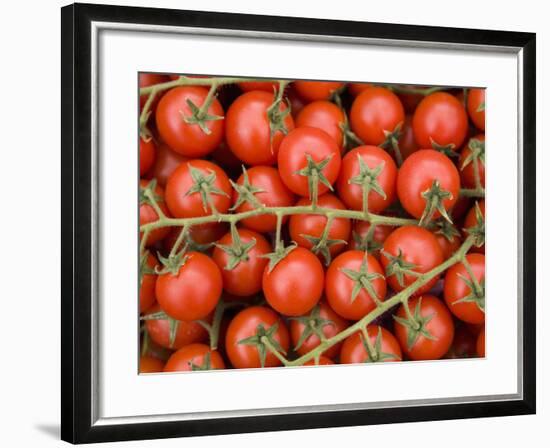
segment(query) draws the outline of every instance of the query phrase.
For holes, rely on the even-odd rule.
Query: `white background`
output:
[[[2,183],[2,217],[0,227],[3,236],[0,292],[5,312],[0,328],[2,363],[0,387],[1,441],[8,446],[58,446],[59,404],[59,219],[60,212],[59,87],[60,1],[26,1],[3,9],[1,18],[2,54],[0,123],[2,131],[1,149]],[[493,2],[462,1],[456,9],[448,4],[443,9],[440,1],[420,2],[394,1],[391,5],[341,0],[337,4],[316,2],[313,9],[305,2],[288,1],[268,2],[203,0],[199,3],[168,1],[154,1],[155,6],[212,10],[421,24],[534,31],[538,32],[538,148],[538,226],[540,230],[548,225],[548,210],[543,208],[542,198],[550,194],[548,177],[543,175],[548,158],[542,150],[550,142],[543,134],[543,113],[550,103],[549,90],[544,90],[542,81],[547,74],[550,31],[544,31],[548,14],[541,10],[540,2],[525,1],[494,9]],[[443,439],[446,447],[489,444],[523,444],[528,440],[548,440],[545,424],[550,417],[548,390],[541,381],[546,371],[550,330],[543,327],[543,314],[547,306],[541,301],[550,291],[540,286],[538,296],[539,360],[538,415],[534,416],[291,432],[130,443],[125,446],[173,446],[212,447],[221,444],[240,447],[315,444],[322,446],[341,444],[409,443],[418,439],[425,447],[440,446]],[[542,279],[545,274],[541,254],[549,251],[548,240],[541,232],[538,237],[538,277]],[[149,6],[154,2],[135,0],[130,4]],[[119,5],[131,3],[120,0]]]

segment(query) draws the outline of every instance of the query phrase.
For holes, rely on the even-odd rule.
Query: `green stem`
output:
[[[418,88],[399,86],[401,85],[389,85],[388,88],[397,93],[405,94],[420,95],[426,96],[436,92],[449,89],[445,87]]]
[[[467,197],[480,198],[484,198],[485,196],[485,189],[483,188],[476,189],[478,188],[474,189],[460,189],[460,196]]]
[[[261,342],[265,345],[268,350],[276,356],[283,365],[287,366],[290,362],[275,348],[271,342],[268,337],[264,336],[261,337]]]

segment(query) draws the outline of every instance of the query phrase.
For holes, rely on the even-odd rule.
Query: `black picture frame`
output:
[[[82,4],[74,4],[62,8],[62,64],[61,68],[62,108],[62,287],[61,331],[62,349],[61,379],[62,391],[61,436],[63,440],[74,443],[157,438],[330,427],[527,414],[535,414],[536,394],[535,282],[536,258],[535,190],[536,100],[535,93],[536,61],[536,36],[532,33],[481,30],[265,16]],[[487,46],[511,46],[522,50],[523,107],[522,114],[523,142],[523,264],[521,268],[524,295],[523,308],[523,397],[519,400],[458,404],[381,408],[366,410],[340,411],[185,421],[168,421],[139,424],[93,425],[91,412],[92,368],[91,251],[92,200],[91,119],[91,21],[101,21],[199,27],[319,35],[342,36],[456,44],[475,44]]]

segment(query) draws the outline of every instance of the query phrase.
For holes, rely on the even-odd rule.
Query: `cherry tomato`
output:
[[[376,225],[372,235],[372,239],[369,245],[367,239],[370,223],[367,221],[363,221],[357,220],[354,225],[352,234],[352,238],[349,245],[349,250],[358,250],[365,251],[367,248],[371,254],[378,258],[380,250],[388,236],[393,232],[394,227],[383,225]]]
[[[284,183],[290,190],[299,195],[306,197],[310,195],[307,176],[299,173],[308,167],[308,155],[314,164],[319,166],[312,171],[317,172],[320,179],[324,179],[331,186],[337,179],[341,163],[340,150],[332,138],[325,132],[319,129],[310,127],[301,127],[293,130],[282,141],[279,149],[278,160],[279,172]],[[318,194],[322,195],[330,189],[324,182],[318,181]]]
[[[140,176],[142,176],[148,172],[151,168],[155,162],[155,158],[157,150],[154,142],[152,139],[146,140],[140,137],[139,144]]]
[[[258,202],[256,205],[263,205],[267,207],[284,207],[291,206],[295,200],[294,194],[285,186],[276,168],[264,166],[258,166],[247,169],[247,175],[249,183],[256,191],[253,195]],[[242,220],[241,224],[249,229],[264,233],[276,230],[276,215],[265,214],[247,218]],[[248,201],[244,201],[234,210],[237,214],[255,209],[256,207]],[[239,195],[237,191],[233,191],[233,207],[237,204]],[[245,182],[245,176],[243,173],[237,181],[237,184],[242,186]],[[287,215],[283,219],[283,225],[287,220]]]
[[[418,219],[422,217],[426,209],[427,199],[423,196],[437,183],[440,189],[450,194],[442,200],[442,205],[445,210],[450,210],[458,200],[460,187],[460,177],[457,169],[450,159],[440,152],[430,149],[417,151],[407,158],[399,170],[397,178],[397,194],[402,205],[408,213]],[[441,214],[439,210],[435,210],[431,218],[439,218]]]
[[[485,89],[479,89],[473,88],[468,91],[467,100],[467,108],[470,118],[476,127],[480,130],[485,131]]]
[[[463,106],[458,99],[449,93],[441,92],[435,92],[425,97],[420,103],[416,109],[413,116],[413,128],[416,142],[422,149],[432,148],[434,144],[443,147],[451,146],[449,149],[457,150],[463,143],[468,131],[468,121],[466,112]]]
[[[476,205],[474,205],[468,212],[464,221],[464,227],[466,230],[466,235],[468,234],[467,229],[470,228],[475,227],[478,225],[476,213]],[[476,202],[482,215],[485,221],[485,200],[483,199]],[[485,243],[479,247],[473,245],[469,252],[485,253]]]
[[[146,180],[140,180],[140,195],[139,218],[139,222],[140,226],[150,223],[158,221],[159,216],[149,201],[144,192],[149,185],[150,181]],[[147,246],[151,246],[166,237],[170,231],[170,227],[160,227],[149,232],[146,243]],[[158,184],[153,191],[159,207],[165,215],[169,216],[168,210],[165,203],[164,191]],[[140,239],[143,238],[143,231],[140,234]]]
[[[214,310],[221,295],[223,282],[219,267],[207,256],[198,252],[191,252],[186,255],[186,260],[177,273],[167,272],[159,275],[157,280],[156,289],[157,300],[162,309],[170,316],[175,319],[189,321],[203,319]]]
[[[364,280],[369,283],[378,301],[384,301],[386,294],[386,283],[381,266],[374,256],[361,251],[352,250],[340,254],[330,265],[326,273],[325,286],[325,292],[329,305],[341,316],[350,320],[358,320],[376,308],[376,303],[371,294],[363,285],[357,293],[356,284],[362,284]],[[357,294],[354,298],[354,289]]]
[[[365,90],[371,87],[373,87],[373,85],[369,83],[348,83],[347,89],[351,96],[355,98]]]
[[[170,176],[180,164],[188,160],[186,157],[172,150],[169,146],[164,143],[158,144],[156,155],[156,159],[151,173],[153,178],[155,178],[160,186],[165,187]]]
[[[237,232],[241,244],[238,247],[230,232],[223,236],[218,242],[214,250],[212,258],[219,268],[222,274],[224,291],[237,296],[249,296],[260,292],[262,288],[262,274],[269,260],[264,257],[272,251],[270,243],[259,233],[245,229],[238,229]],[[253,246],[247,248],[251,243]]]
[[[164,367],[164,363],[160,359],[150,356],[141,356],[139,363],[139,374],[149,373],[153,373],[162,372]]]
[[[393,231],[385,241],[381,255],[381,263],[387,273],[394,272],[387,276],[387,281],[394,291],[400,291],[411,284],[417,279],[417,275],[403,272],[403,270],[415,272],[419,274],[423,274],[431,270],[441,264],[444,260],[443,254],[435,236],[429,231],[423,228],[415,226],[403,226]],[[433,285],[438,281],[438,275],[425,285],[420,288],[414,293],[418,295],[430,290]],[[401,284],[399,272],[402,272],[402,282]]]
[[[454,234],[447,236],[440,230],[435,229],[431,231],[435,236],[443,254],[444,260],[446,260],[452,256],[459,248],[462,242],[460,235]]]
[[[445,358],[449,359],[472,358],[476,357],[476,337],[464,326],[455,326],[455,332],[452,344],[448,352],[446,353]]]
[[[295,81],[292,86],[300,96],[307,101],[328,100],[335,91],[341,88],[345,84],[342,82],[308,81]]]
[[[319,358],[318,363],[319,364],[315,364],[315,359],[312,359],[303,364],[305,366],[326,365],[332,365],[335,363],[331,359],[321,355]]]
[[[245,93],[237,98],[228,109],[225,123],[227,144],[238,159],[249,165],[275,165],[280,144],[285,134],[282,130],[277,130],[272,136],[271,134],[268,110],[274,102],[274,94],[258,90]],[[289,114],[282,120],[287,132],[294,128],[293,117]],[[286,111],[287,105],[282,101],[279,106],[279,111]]]
[[[483,358],[485,357],[485,328],[484,328],[480,331],[476,344],[476,352],[478,356],[478,357]]]
[[[206,344],[192,344],[183,347],[171,355],[164,367],[165,372],[187,371],[200,370],[205,370],[224,369],[225,365],[221,356],[217,350],[211,350]]]
[[[290,319],[290,333],[292,342],[294,349],[300,356],[305,354],[318,347],[321,341],[316,331],[321,333],[328,339],[343,331],[348,327],[349,323],[334,312],[326,302],[322,301],[308,315],[296,318]],[[338,355],[342,343],[337,343],[322,352],[322,355],[330,359],[334,358]]]
[[[402,354],[400,346],[397,340],[389,331],[382,327],[377,325],[372,324],[367,326],[367,334],[374,350],[373,353],[369,353],[367,344],[361,332],[357,332],[347,337],[343,343],[340,355],[340,362],[344,364],[371,362],[394,362],[402,360]]]
[[[139,73],[139,88],[147,87],[169,81],[169,79],[166,75],[151,73]],[[147,101],[149,95],[140,95],[140,109],[142,109]],[[150,108],[153,113],[158,103],[160,95],[157,94]]]
[[[407,159],[412,153],[416,152],[419,148],[414,138],[414,134],[412,124],[412,115],[406,115],[401,131],[401,134],[399,138],[398,143],[401,155],[403,160]]]
[[[324,271],[321,263],[313,253],[301,247],[297,247],[292,250],[270,270],[268,265],[264,270],[262,282],[263,291],[268,304],[276,311],[287,316],[299,316],[309,312],[320,300],[323,290]]]
[[[187,218],[205,216],[212,214],[212,204],[219,213],[226,213],[230,207],[232,190],[227,176],[224,171],[215,164],[205,160],[197,159],[184,162],[174,171],[168,180],[166,188],[166,200],[168,208],[175,218]],[[206,193],[207,203],[203,202],[201,190]],[[195,180],[194,176],[200,178]]]
[[[289,222],[289,230],[291,239],[300,246],[309,249],[313,248],[321,239],[328,220],[325,216],[312,214],[292,215]],[[350,235],[351,225],[349,219],[343,218],[335,218],[332,222],[328,234],[328,242],[327,247],[332,257],[341,252],[345,247]],[[345,210],[343,203],[333,194],[328,193],[318,197],[318,207],[322,208],[340,210]],[[294,205],[299,206],[307,206],[311,204],[310,200],[306,198],[302,198]],[[319,255],[323,254],[324,250],[319,250]],[[343,242],[336,242],[340,240]]]
[[[305,106],[298,115],[296,122],[296,127],[302,127],[306,126],[320,129],[324,131],[333,138],[340,149],[343,144],[343,133],[340,125],[345,122],[344,112],[335,104],[328,101],[314,101]]]
[[[382,211],[394,202],[397,173],[397,167],[391,156],[381,148],[374,146],[361,146],[352,150],[345,155],[337,182],[338,193],[343,202],[351,209],[358,210],[363,210],[363,201],[362,176],[368,179],[375,175],[376,187],[371,187],[368,196],[368,207],[370,212],[377,213]],[[367,171],[361,173],[361,162],[366,165]],[[381,171],[376,175],[377,170]]]
[[[140,273],[139,304],[139,308],[140,312],[143,312],[152,306],[155,302],[155,288],[157,276],[154,272],[155,267],[158,265],[158,261],[154,255],[148,253],[146,259],[146,266],[143,266],[143,272]]]
[[[189,158],[202,157],[212,152],[222,142],[224,135],[224,122],[223,118],[224,112],[222,107],[218,100],[214,98],[207,111],[207,115],[211,116],[222,117],[221,119],[211,119],[203,122],[209,131],[202,130],[197,122],[187,122],[195,117],[188,102],[192,102],[199,110],[208,96],[208,89],[200,86],[183,86],[171,89],[163,96],[158,105],[156,113],[157,128],[162,139],[175,151]]]
[[[414,317],[419,316],[422,321],[421,328],[431,336],[427,337],[420,332],[417,333],[416,338],[412,339],[413,344],[409,347],[409,332],[413,331],[410,327],[395,321],[395,335],[400,344],[403,351],[407,356],[413,360],[430,360],[439,359],[445,355],[451,346],[454,335],[454,326],[451,314],[443,303],[437,297],[430,295],[424,295],[419,297],[414,297],[409,300],[409,308]],[[401,305],[397,311],[396,316],[401,319],[406,320],[407,316],[404,305]]]
[[[243,92],[247,92],[254,91],[258,90],[267,92],[272,93],[278,89],[279,84],[278,82],[266,81],[262,82],[258,81],[246,81],[238,83],[239,87],[241,88]]]
[[[259,332],[264,335],[270,330],[274,333],[270,337],[275,343],[282,351],[286,352],[289,347],[289,333],[284,323],[276,313],[267,307],[253,306],[240,311],[233,319],[230,323],[227,331],[225,343],[227,355],[233,367],[238,368],[257,368],[262,366],[260,355],[259,346],[249,339],[257,336]],[[269,349],[265,348],[265,358],[264,367],[275,367],[281,365],[280,361]]]
[[[479,134],[468,141],[468,144],[464,147],[460,153],[460,158],[458,164],[460,168],[460,175],[463,187],[472,189],[476,188],[474,163],[473,160],[468,160],[472,153],[471,145],[477,145],[482,141],[484,145],[485,138],[484,134]],[[485,166],[484,161],[478,158],[478,170],[481,187],[485,187]]]
[[[448,307],[455,316],[463,321],[470,323],[477,324],[483,323],[485,319],[485,313],[484,309],[485,303],[484,283],[485,275],[485,255],[473,253],[466,255],[466,261],[470,266],[476,281],[480,290],[476,292],[468,283],[474,284],[468,272],[468,271],[463,263],[458,263],[448,269],[445,278],[444,297]]]

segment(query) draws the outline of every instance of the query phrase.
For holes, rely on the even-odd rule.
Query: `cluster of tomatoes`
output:
[[[445,89],[313,81],[249,81],[242,79],[140,74],[140,269],[141,373],[173,371],[412,360],[485,356],[484,151],[485,106],[483,89]]]

